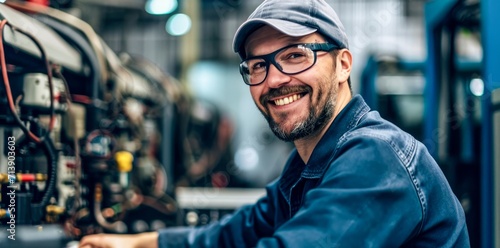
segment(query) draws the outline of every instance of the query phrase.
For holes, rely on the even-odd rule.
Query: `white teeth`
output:
[[[274,102],[277,106],[281,106],[289,104],[295,101],[296,101],[301,98],[300,95],[292,95],[294,96],[287,97],[280,99],[274,100]]]

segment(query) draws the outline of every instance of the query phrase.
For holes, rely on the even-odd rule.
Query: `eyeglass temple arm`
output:
[[[320,51],[330,51],[334,49],[338,49],[342,47],[339,46],[334,44],[328,43],[314,43],[316,44],[312,44],[310,48],[311,50]]]

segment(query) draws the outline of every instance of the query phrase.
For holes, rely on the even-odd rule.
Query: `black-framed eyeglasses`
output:
[[[281,72],[288,75],[295,75],[310,69],[316,62],[317,58],[316,51],[329,51],[340,48],[339,46],[329,43],[304,43],[302,44],[295,44],[284,47],[266,55],[254,56],[246,59],[240,63],[240,72],[246,84],[252,86],[258,85],[264,82],[267,76],[270,64],[272,64]]]

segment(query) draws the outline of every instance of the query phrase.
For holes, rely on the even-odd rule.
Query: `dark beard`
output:
[[[327,90],[319,86],[317,100],[322,99],[323,92],[327,94],[324,106],[315,105],[311,105],[309,111],[309,115],[307,119],[297,124],[290,133],[286,133],[273,119],[270,114],[266,114],[262,109],[258,108],[268,122],[269,126],[275,135],[280,139],[287,142],[292,141],[306,137],[322,129],[329,121],[333,116],[335,107],[337,100],[338,89]],[[266,106],[272,97],[293,93],[309,93],[312,98],[312,88],[308,86],[303,86],[295,87],[287,87],[271,90],[268,94],[263,96],[260,100],[262,105]],[[322,82],[328,82],[337,83],[334,76],[332,80],[323,79]],[[268,113],[269,113],[269,109],[265,107]]]
[[[275,135],[280,139],[287,142],[292,141],[306,137],[323,128],[331,118],[333,115],[334,104],[331,101],[327,101],[324,107],[321,111],[316,117],[315,113],[314,108],[311,106],[309,115],[305,121],[300,123],[289,133],[284,132],[280,127],[273,119],[273,118],[267,115],[264,115],[268,122],[269,126]]]

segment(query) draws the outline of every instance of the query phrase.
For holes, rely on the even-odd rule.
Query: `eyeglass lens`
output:
[[[267,75],[269,64],[275,65],[282,73],[289,74],[299,73],[311,67],[315,61],[315,53],[309,48],[303,45],[295,45],[277,51],[274,57],[266,58],[266,56],[245,60],[241,65],[242,73],[246,83],[252,85],[259,84],[264,81]]]

